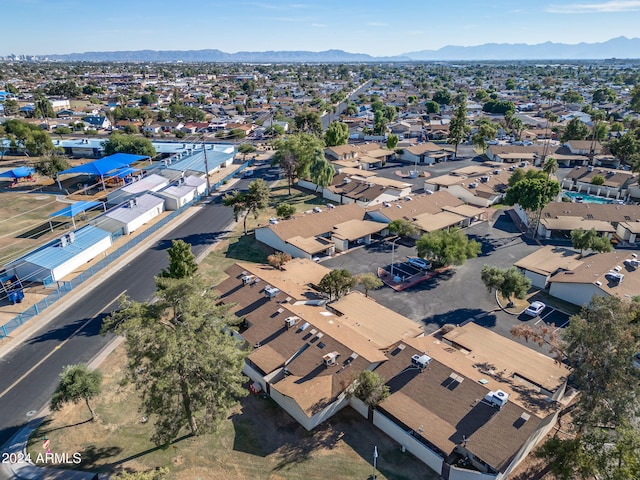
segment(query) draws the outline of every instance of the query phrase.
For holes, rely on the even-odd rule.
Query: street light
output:
[[[394,239],[391,243],[392,243],[392,254],[391,271],[391,275],[393,278],[394,274],[395,250],[395,245],[398,240],[400,240],[401,237],[399,235],[398,237]]]

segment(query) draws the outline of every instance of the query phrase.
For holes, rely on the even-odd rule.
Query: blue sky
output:
[[[534,0],[522,1],[492,0],[406,0],[402,1],[376,0],[266,0],[260,1],[222,0],[1,0],[3,21],[0,54],[43,54],[98,51],[152,49],[157,50],[181,50],[215,48],[226,52],[278,50],[302,50],[319,51],[331,49],[382,56],[426,49],[436,49],[446,45],[476,45],[486,43],[541,43],[547,41],[566,43],[599,42],[623,35],[631,38],[640,36],[640,0]]]

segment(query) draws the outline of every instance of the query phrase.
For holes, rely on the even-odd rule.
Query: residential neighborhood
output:
[[[81,465],[93,478],[162,468],[159,478],[244,478],[251,475],[237,465],[238,477],[189,463],[182,442],[205,442],[204,451],[232,430],[223,449],[258,458],[285,458],[276,436],[296,433],[302,440],[336,433],[334,448],[319,441],[286,465],[301,465],[346,445],[359,472],[334,478],[362,478],[375,450],[372,478],[515,479],[559,479],[562,455],[605,453],[637,426],[640,274],[640,76],[637,61],[552,62],[226,63],[67,63],[10,57],[0,62],[0,211],[0,356],[7,354],[6,385],[0,383],[0,408],[9,408],[0,443],[30,453],[46,435],[72,448],[92,449],[91,425],[114,450]],[[51,355],[43,350],[21,350],[21,341],[63,349],[87,324],[92,332],[63,359],[103,373],[101,394],[48,404],[61,377],[53,368],[26,421],[13,391]],[[144,431],[143,453],[128,451],[127,424]],[[67,427],[85,402],[93,417]],[[175,455],[132,461],[170,445]],[[394,473],[401,463],[420,473]],[[73,323],[61,311],[78,307]],[[316,478],[311,473],[291,473],[291,478]],[[52,468],[37,461],[25,468]]]

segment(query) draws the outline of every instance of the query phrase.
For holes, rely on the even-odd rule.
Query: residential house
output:
[[[372,220],[388,224],[393,221],[403,219],[413,224],[420,234],[453,227],[465,228],[475,221],[487,220],[487,210],[470,205],[466,205],[462,201],[445,190],[430,194],[417,195],[405,197],[401,200],[390,202],[385,202],[381,205],[367,207],[367,214]]]
[[[432,142],[426,142],[402,148],[402,152],[398,155],[398,159],[415,164],[433,164],[439,162],[451,160],[454,156],[455,150],[449,147],[443,147]]]
[[[386,227],[377,222],[365,220],[365,210],[357,204],[346,204],[323,210],[318,209],[271,225],[256,228],[255,233],[256,239],[278,251],[288,252],[293,257],[310,259],[315,256],[332,255],[336,252],[344,251],[354,245],[362,243],[367,244],[371,242],[372,235],[379,233]]]
[[[434,192],[446,190],[458,198],[469,204],[481,207],[488,207],[501,201],[504,197],[512,170],[503,168],[499,164],[494,166],[486,166],[474,165],[455,170],[449,174],[431,178],[426,178],[424,182],[424,190]],[[524,169],[531,168],[526,165],[522,165]]]
[[[579,252],[565,247],[548,245],[541,248],[513,264],[530,280],[533,287],[543,289],[547,289],[549,280],[552,276],[563,271],[571,271],[580,266],[583,262]]]
[[[632,224],[640,218],[640,205],[601,204],[591,203],[551,202],[543,209],[538,230],[538,235],[543,238],[568,238],[572,230],[581,228],[587,230],[594,228],[600,234],[611,238],[616,231],[619,224],[624,222]],[[525,216],[521,215],[522,220]]]
[[[567,368],[547,357],[472,323],[437,337],[426,337],[420,326],[357,292],[342,297],[339,301],[326,305],[314,287],[330,269],[303,259],[294,259],[281,270],[262,265],[236,264],[227,270],[229,277],[217,287],[221,302],[231,306],[232,312],[243,319],[237,336],[252,349],[246,359],[243,372],[253,380],[252,390],[263,390],[306,429],[313,429],[348,404],[426,464],[449,480],[465,480],[471,475],[478,480],[500,480],[507,477],[554,425],[565,399]],[[391,395],[373,410],[356,398],[346,395],[346,390],[357,375],[365,369],[378,372],[390,387]]]
[[[98,115],[88,115],[83,118],[83,122],[88,125],[89,128],[106,130],[111,127],[111,122],[107,117]]]
[[[594,295],[605,296],[616,296],[623,300],[628,300],[638,295],[640,291],[640,262],[635,253],[621,250],[608,253],[597,253],[584,256],[580,265],[569,271],[562,271],[552,276],[549,281],[550,286],[549,294],[560,299],[579,306],[588,305]]]

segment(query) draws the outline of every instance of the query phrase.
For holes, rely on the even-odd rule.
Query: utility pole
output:
[[[202,136],[202,143],[204,158],[206,179],[207,193],[207,197],[211,192],[211,188],[209,174],[208,160],[207,157],[205,140],[204,133]]]

